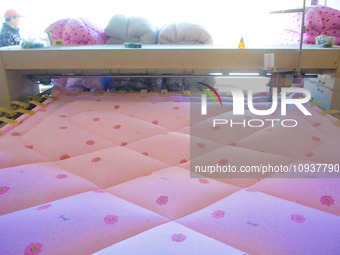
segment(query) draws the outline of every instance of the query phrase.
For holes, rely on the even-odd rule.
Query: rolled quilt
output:
[[[45,32],[50,32],[53,40],[63,40],[65,45],[94,45],[105,44],[107,38],[105,33],[103,29],[88,20],[84,18],[68,18],[66,19],[62,19],[55,22],[48,26],[45,30]]]
[[[159,44],[178,44],[187,45],[194,44],[192,45],[207,44],[212,44],[213,42],[212,38],[205,28],[197,24],[184,22],[182,23],[176,23],[170,24],[165,26],[160,30],[158,38]]]
[[[133,42],[145,44],[157,44],[158,36],[158,30],[157,26],[153,24],[145,18],[135,16],[131,17],[127,17],[118,13],[117,15],[113,16],[105,29],[105,32],[108,37],[107,44],[122,44],[126,42]]]

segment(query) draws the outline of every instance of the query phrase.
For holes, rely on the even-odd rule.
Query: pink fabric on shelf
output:
[[[48,26],[45,30],[45,32],[50,32],[52,36],[53,41],[63,39],[65,45],[76,45],[99,44],[105,44],[107,39],[104,29],[84,18],[68,18],[66,19],[62,19],[55,22]]]
[[[306,31],[304,36],[303,43],[310,44],[315,44],[315,37],[322,34],[329,36],[334,36],[336,39],[336,44],[340,45],[340,11],[329,7],[323,6],[314,6],[312,7],[307,7],[306,10],[305,21]],[[283,14],[282,21],[284,25],[279,41],[280,44],[296,44],[300,42],[300,36],[302,20],[302,13],[291,13],[289,14]]]

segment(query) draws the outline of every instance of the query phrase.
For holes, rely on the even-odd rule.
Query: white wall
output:
[[[327,6],[331,7],[335,9],[340,10],[340,0],[327,0]]]

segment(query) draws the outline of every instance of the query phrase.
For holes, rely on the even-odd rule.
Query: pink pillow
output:
[[[103,29],[84,18],[70,18],[68,19],[62,19],[55,22],[50,25],[46,28],[45,32],[50,32],[53,40],[57,40],[63,39],[65,45],[80,45],[105,44],[107,39],[106,35]]]

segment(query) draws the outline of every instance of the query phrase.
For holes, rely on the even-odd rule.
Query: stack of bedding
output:
[[[205,176],[190,178],[190,166],[197,165],[207,157],[222,165],[229,163],[235,165],[250,163],[276,163],[312,165],[318,163],[339,165],[340,137],[340,128],[330,115],[323,116],[316,106],[306,106],[313,116],[304,116],[298,108],[289,107],[287,115],[299,121],[299,126],[295,128],[283,128],[280,124],[272,127],[267,124],[259,128],[221,126],[217,128],[212,128],[212,118],[229,119],[232,115],[232,98],[223,97],[223,106],[208,101],[209,115],[193,115],[201,110],[200,96],[184,97],[178,94],[161,97],[157,94],[142,96],[135,94],[120,96],[113,94],[98,96],[88,93],[77,96],[54,89],[54,95],[58,98],[44,101],[45,108],[38,106],[33,109],[34,115],[25,114],[18,119],[19,125],[2,127],[0,139],[0,234],[0,254],[12,255],[25,254],[156,254],[259,254],[340,254],[340,178],[301,178],[307,176],[316,177],[310,172],[295,178],[280,174],[270,174],[266,176],[279,178],[225,178],[216,179]],[[268,109],[270,104],[262,94],[254,95],[255,107],[259,109]],[[269,116],[258,116],[257,119],[273,118],[283,120],[278,111]],[[246,119],[252,116],[247,107],[244,115]],[[195,136],[197,129],[202,136]]]

